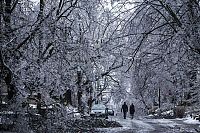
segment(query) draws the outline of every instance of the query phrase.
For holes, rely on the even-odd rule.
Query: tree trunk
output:
[[[5,25],[5,29],[7,34],[10,33],[11,29],[11,0],[5,0],[5,13],[4,17]]]
[[[77,91],[78,105],[78,110],[82,113],[83,113],[82,104],[82,91],[81,84],[82,76],[81,71],[77,71],[77,79],[78,77],[77,81],[78,93]]]
[[[2,15],[3,11],[3,0],[0,0],[0,46],[1,44],[2,46],[2,41],[3,35],[2,31],[3,27],[3,13]],[[1,49],[1,46],[0,47]]]
[[[43,38],[43,30],[42,29],[43,25],[41,23],[41,27],[39,27],[39,32],[38,30],[39,34],[38,33],[39,37],[39,57],[38,61],[41,66],[42,53],[44,52],[42,52],[43,50],[43,42],[42,44]],[[44,18],[44,4],[45,6],[44,0],[40,0],[40,10],[38,16],[38,20],[39,22],[43,20],[42,19]]]
[[[0,18],[0,75],[1,79],[5,81],[8,94],[8,99],[11,100],[14,96],[16,94],[16,90],[14,84],[13,85],[12,80],[13,74],[9,67],[5,64],[5,60],[10,56],[4,57],[3,53],[3,49],[2,45],[4,42],[5,41],[10,41],[11,34],[11,0],[4,0],[6,1],[0,0],[0,13],[1,11]],[[5,3],[5,8],[4,6]],[[4,32],[6,33],[3,33]]]

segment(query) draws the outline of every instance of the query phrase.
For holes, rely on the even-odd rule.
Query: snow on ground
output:
[[[186,120],[182,121],[185,123],[190,124],[199,124],[200,126],[200,122],[197,120],[192,119],[191,117],[187,117]]]
[[[181,125],[179,124],[174,122],[168,119],[147,119],[146,121],[150,123],[158,124],[159,125],[167,127],[172,127],[173,128],[178,125]]]
[[[198,125],[200,128],[200,122],[189,117],[176,119],[151,119],[139,118],[129,119],[131,118],[123,119],[124,118],[117,116],[119,117],[110,117],[109,120],[116,121],[120,123],[123,127],[111,128],[107,128],[99,129],[99,131],[102,131],[108,133],[124,133],[128,132],[143,133],[150,133],[157,132],[162,133],[166,132],[171,133],[171,132],[175,133],[186,132],[190,133],[197,132],[192,128],[198,128]]]
[[[132,129],[130,130],[136,130],[140,129],[140,131],[151,131],[155,130],[150,124],[146,123],[141,120],[135,119],[129,119],[131,118],[124,119],[120,117],[110,117],[109,120],[114,121],[116,121],[120,123],[123,127],[112,128],[100,129],[98,130],[102,131],[106,131],[106,133],[115,133],[120,131],[124,131],[130,129],[128,130]]]
[[[141,120],[137,119],[131,119],[129,118],[125,119],[118,117],[114,117],[116,118],[111,118],[110,120],[116,121],[120,123],[124,128],[133,129],[135,127],[139,127],[141,129],[146,129],[153,130],[154,129],[151,125],[146,123]]]

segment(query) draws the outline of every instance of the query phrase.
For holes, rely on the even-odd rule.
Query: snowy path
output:
[[[129,118],[125,119],[118,117],[111,117],[110,120],[113,120],[119,122],[123,127],[114,128],[100,129],[99,130],[106,133],[196,133],[198,132],[194,129],[200,130],[200,122],[190,119],[192,118],[174,119],[141,119],[143,118],[131,119]]]

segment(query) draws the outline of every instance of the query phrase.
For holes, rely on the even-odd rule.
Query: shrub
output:
[[[174,108],[174,113],[175,117],[179,118],[183,118],[185,114],[185,107],[183,106],[178,106]]]

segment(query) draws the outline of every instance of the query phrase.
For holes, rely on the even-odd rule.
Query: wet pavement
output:
[[[118,117],[111,117],[110,120],[113,120],[119,122],[123,127],[114,128],[100,129],[98,130],[105,133],[200,133],[200,122],[193,120],[189,118],[177,119],[153,119],[137,118],[131,119],[129,118],[125,119]]]

